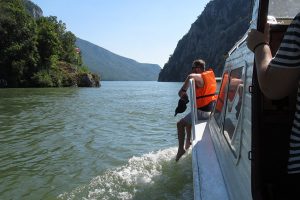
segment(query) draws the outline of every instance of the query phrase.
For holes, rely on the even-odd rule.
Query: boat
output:
[[[192,155],[194,194],[194,200],[228,199],[232,200],[265,199],[289,199],[288,195],[292,184],[298,184],[299,189],[300,178],[295,175],[294,179],[288,179],[286,175],[290,132],[295,111],[296,93],[279,100],[271,100],[264,96],[260,90],[256,74],[254,55],[246,46],[247,34],[250,29],[256,29],[263,32],[266,22],[270,22],[270,47],[274,56],[288,26],[299,11],[300,5],[300,0],[253,0],[249,12],[249,29],[228,53],[225,63],[217,101],[213,111],[208,121],[198,121],[195,114],[196,110],[195,99],[195,83],[190,79],[191,112],[193,117],[192,132]],[[300,199],[300,195],[295,198]]]

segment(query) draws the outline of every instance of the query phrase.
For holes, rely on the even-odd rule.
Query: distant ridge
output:
[[[90,42],[84,40],[77,37],[76,45],[79,47],[82,54],[83,62],[91,71],[100,74],[101,80],[118,81],[157,81],[161,68],[156,64],[140,63],[132,59],[126,58],[111,52]]]

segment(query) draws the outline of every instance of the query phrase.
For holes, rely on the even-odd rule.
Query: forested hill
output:
[[[42,12],[37,6],[25,0],[12,0],[8,1],[0,1],[0,87],[53,87],[76,86],[85,86],[83,87],[99,86],[99,75],[90,73],[88,69],[82,65],[82,61],[80,53],[75,45],[76,37],[72,32],[66,30],[66,26],[62,21],[58,21],[55,16],[45,17],[41,16]]]
[[[161,69],[158,64],[154,64],[140,63],[134,60],[124,57],[120,56],[109,51],[103,48],[84,40],[77,38],[76,45],[80,48],[82,55],[83,63],[88,66],[91,71],[101,74],[101,80],[122,81],[157,81],[159,73]]]
[[[159,81],[183,81],[189,72],[190,74],[191,65],[194,59],[203,58],[206,62],[207,66],[212,67],[219,77],[222,73],[225,59],[225,56],[233,46],[243,35],[249,27],[249,18],[251,17],[252,11],[250,7],[251,1],[247,0],[211,0],[206,6],[202,13],[192,25],[189,31],[178,43],[173,55],[171,56],[159,75]]]

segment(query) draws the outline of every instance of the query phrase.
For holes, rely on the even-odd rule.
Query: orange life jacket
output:
[[[225,98],[225,94],[228,82],[228,73],[225,73],[223,77],[223,81],[221,87],[219,91],[218,100],[216,104],[216,110],[219,112],[221,112],[222,109],[224,104]]]
[[[229,81],[228,74],[229,73],[225,73],[223,77],[223,81],[219,92],[217,104],[216,102],[216,110],[220,112],[221,112],[223,106],[225,101],[225,97],[226,89],[228,88],[227,96],[227,100],[231,102],[234,100],[238,87],[244,81],[240,80],[242,79],[230,77],[230,79]],[[228,82],[230,81],[230,85],[228,87]]]
[[[217,87],[217,85],[214,73],[212,70],[208,70],[201,73],[201,74],[204,83],[203,87],[196,87],[196,94],[197,104],[197,108],[201,108],[206,106],[213,101],[214,101],[217,99],[217,95],[215,95]]]

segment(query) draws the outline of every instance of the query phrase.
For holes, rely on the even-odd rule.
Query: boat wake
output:
[[[191,151],[187,152],[187,155],[183,156],[181,160],[176,163],[174,159],[178,149],[175,147],[148,153],[139,157],[135,157],[130,158],[127,164],[114,169],[105,171],[104,173],[92,179],[89,184],[77,188],[69,193],[67,192],[58,196],[59,199],[99,199],[103,200],[114,199],[187,199],[193,199],[193,195],[191,161]]]

